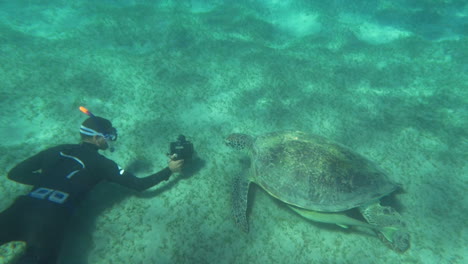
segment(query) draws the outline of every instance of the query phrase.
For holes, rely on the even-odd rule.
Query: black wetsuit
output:
[[[62,145],[45,150],[20,163],[9,172],[8,178],[21,183],[35,186],[28,195],[18,197],[12,205],[0,214],[0,245],[12,241],[25,241],[28,245],[25,257],[30,259],[28,263],[44,263],[51,264],[56,263],[64,232],[73,209],[96,184],[103,180],[111,181],[135,190],[142,191],[170,178],[171,172],[168,168],[144,178],[137,178],[132,174],[123,170],[113,161],[99,154],[97,146],[87,143],[71,145]],[[44,197],[38,197],[35,193],[38,193]],[[44,195],[44,191],[51,193]]]

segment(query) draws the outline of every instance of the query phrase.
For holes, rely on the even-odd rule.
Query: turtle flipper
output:
[[[401,215],[395,210],[391,207],[387,206],[382,206],[378,203],[376,203],[360,208],[360,210],[363,216],[370,224],[375,225],[380,227],[379,229],[380,233],[378,233],[380,238],[393,249],[399,252],[404,252],[409,249],[410,245],[410,236],[405,223],[402,219]]]
[[[233,181],[232,200],[233,204],[232,211],[236,224],[245,232],[249,232],[249,226],[247,216],[248,194],[249,187],[250,181],[242,177],[238,177]]]

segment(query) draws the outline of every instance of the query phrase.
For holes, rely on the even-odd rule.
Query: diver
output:
[[[111,181],[138,191],[143,191],[169,179],[172,174],[181,172],[185,160],[171,157],[166,168],[147,177],[139,178],[129,172],[122,169],[113,161],[100,154],[99,150],[111,149],[111,143],[117,140],[117,131],[109,120],[94,115],[85,108],[80,106],[80,110],[89,116],[80,126],[81,143],[56,146],[45,150],[23,161],[8,172],[8,179],[24,184],[34,186],[28,194],[17,197],[13,204],[0,214],[0,245],[13,241],[26,241],[26,248],[25,253],[17,263],[40,264],[50,264],[57,263],[60,249],[66,228],[75,208],[84,197],[95,185],[104,180]]]

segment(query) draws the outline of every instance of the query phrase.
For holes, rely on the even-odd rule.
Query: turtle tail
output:
[[[247,216],[248,193],[250,182],[242,177],[238,177],[233,181],[232,200],[233,206],[232,211],[236,225],[244,232],[249,232],[249,226]]]

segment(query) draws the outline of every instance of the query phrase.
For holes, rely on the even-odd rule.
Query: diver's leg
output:
[[[19,223],[17,217],[21,212],[21,208],[16,202],[7,209],[0,213],[0,245],[12,241],[19,239],[18,235],[19,235],[18,229],[19,229],[18,225]]]
[[[39,247],[28,247],[25,254],[24,253],[21,257],[15,264],[57,264],[59,251],[58,249],[42,247],[38,248]]]
[[[36,258],[35,264],[53,264],[57,263],[58,258],[64,236],[65,226],[63,223],[56,223],[48,225],[42,225],[41,230],[37,230],[34,235],[29,238],[28,243],[29,247],[31,250],[30,254]]]
[[[21,257],[26,249],[26,243],[22,241],[20,233],[21,228],[22,228],[20,220],[21,216],[24,212],[23,204],[20,199],[17,199],[12,205],[2,212],[0,212],[0,259],[5,262],[1,263],[15,263],[15,259],[16,260]]]
[[[27,252],[36,259],[36,264],[53,264],[57,262],[65,232],[67,226],[70,218],[70,211],[66,208],[50,203],[39,207],[32,209],[34,217],[30,217],[35,220],[28,225],[28,231],[26,240],[28,244],[29,252]],[[36,208],[42,208],[39,210]]]

